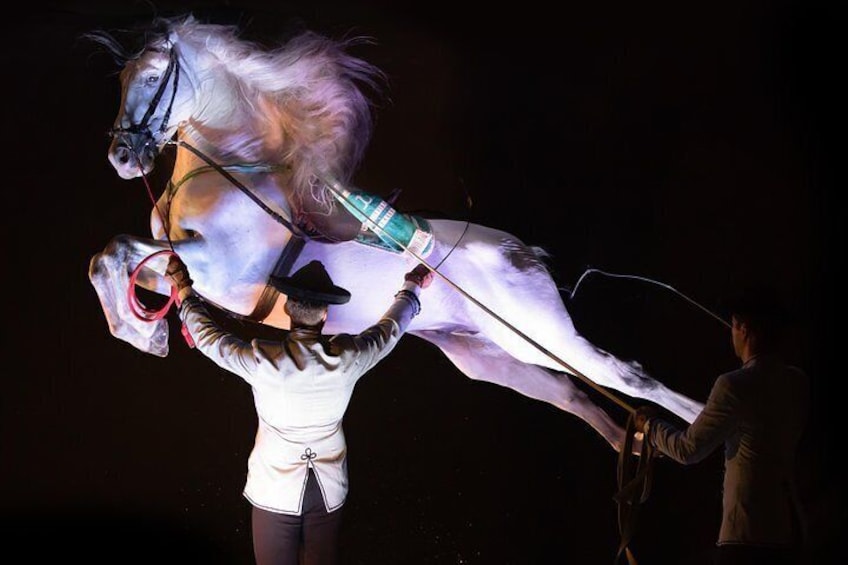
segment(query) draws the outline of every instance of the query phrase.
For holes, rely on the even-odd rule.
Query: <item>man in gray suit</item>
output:
[[[726,449],[723,491],[723,513],[715,555],[717,564],[787,564],[800,562],[800,515],[796,492],[796,453],[808,417],[810,394],[808,377],[803,371],[786,363],[780,356],[780,346],[787,315],[773,293],[767,289],[747,289],[725,303],[732,322],[731,333],[734,350],[743,365],[738,369],[720,375],[715,382],[703,410],[689,426],[683,429],[658,416],[658,412],[653,406],[641,407],[635,412],[635,427],[659,452],[684,465],[700,462],[721,445]]]

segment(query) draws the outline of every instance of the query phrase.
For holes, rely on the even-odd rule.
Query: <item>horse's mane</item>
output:
[[[380,94],[384,74],[373,65],[348,53],[349,47],[370,41],[362,37],[332,39],[310,31],[303,31],[275,47],[267,47],[241,37],[238,26],[204,23],[190,14],[168,18],[157,18],[150,27],[142,31],[146,46],[139,51],[122,50],[117,40],[107,34],[90,34],[91,38],[106,46],[116,59],[130,60],[149,48],[161,47],[163,43],[188,46],[211,55],[217,62],[210,72],[225,73],[232,78],[237,107],[230,110],[240,110],[264,120],[269,134],[283,139],[280,160],[292,168],[295,193],[301,197],[307,194],[330,204],[316,173],[322,170],[343,181],[348,181],[359,164],[370,140],[372,129],[371,101],[360,87],[368,87],[374,94]]]

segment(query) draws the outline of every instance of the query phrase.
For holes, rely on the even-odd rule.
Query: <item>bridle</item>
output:
[[[154,151],[157,146],[157,134],[160,138],[168,130],[168,124],[178,89],[180,73],[180,66],[175,46],[169,48],[169,61],[162,77],[158,88],[140,122],[131,124],[127,127],[114,127],[109,130],[109,135],[114,138],[129,134],[142,135],[148,138],[146,145],[153,141]],[[156,132],[151,131],[149,124],[164,95],[172,74],[174,75],[170,100],[163,116],[161,124]]]

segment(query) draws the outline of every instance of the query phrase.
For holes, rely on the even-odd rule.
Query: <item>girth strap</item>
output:
[[[278,222],[287,228],[291,235],[283,249],[272,272],[272,276],[286,276],[304,246],[306,234],[288,218],[273,210],[247,187],[236,179],[229,171],[240,172],[272,172],[276,167],[264,165],[239,165],[223,166],[218,164],[203,152],[182,140],[177,140],[176,144],[186,148],[207,163],[208,167],[200,167],[191,171],[176,183],[169,183],[169,202],[182,184],[197,175],[212,170],[216,171],[238,188],[262,209]],[[235,317],[261,323],[271,312],[279,296],[279,292],[267,282],[251,314],[244,316],[232,315]]]
[[[292,266],[302,250],[305,244],[305,238],[298,234],[293,233],[284,247],[279,257],[271,274],[272,277],[282,277],[287,276]],[[279,296],[279,291],[267,282],[253,311],[246,318],[256,322],[262,322],[271,312]]]

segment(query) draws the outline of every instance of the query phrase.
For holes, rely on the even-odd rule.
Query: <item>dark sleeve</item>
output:
[[[725,374],[718,378],[711,391],[704,408],[692,423],[686,429],[681,429],[672,423],[660,418],[652,418],[650,422],[649,440],[661,453],[682,464],[687,465],[702,461],[734,433],[739,421],[738,398],[734,393],[730,382]]]
[[[293,362],[287,355],[280,343],[264,340],[244,340],[222,329],[210,316],[203,302],[195,295],[189,295],[181,304],[179,314],[195,343],[196,348],[219,366],[239,376],[252,385],[255,383],[256,379],[265,375],[279,374],[282,365]]]
[[[341,349],[354,349],[358,357],[356,362],[359,367],[361,373],[374,365],[388,354],[394,348],[412,320],[420,312],[420,304],[418,298],[421,289],[417,284],[407,281],[396,295],[393,302],[377,323],[367,328],[357,335],[353,336],[343,334],[334,339],[332,343]]]

